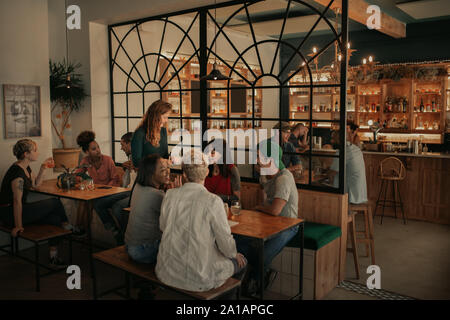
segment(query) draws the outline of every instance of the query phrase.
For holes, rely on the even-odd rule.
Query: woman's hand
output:
[[[52,157],[48,158],[41,164],[41,168],[43,169],[56,167],[55,166],[55,165],[54,161]]]
[[[22,227],[14,227],[11,232],[11,234],[13,237],[17,237],[18,235],[24,231],[24,228]]]
[[[168,186],[168,189],[177,188],[182,186],[182,179],[181,175],[177,175],[174,180],[175,181],[171,181]]]
[[[245,267],[246,263],[247,263],[245,257],[241,253],[237,253],[236,258],[236,260],[238,264],[239,268],[241,268]]]

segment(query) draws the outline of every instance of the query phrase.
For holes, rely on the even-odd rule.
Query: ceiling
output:
[[[406,24],[433,20],[450,19],[450,0],[363,0],[369,4],[378,5],[384,13]],[[286,14],[287,0],[267,0],[254,4],[249,7],[249,11],[255,34],[272,38],[278,38],[284,18]],[[292,0],[283,38],[292,38],[304,36],[309,30],[318,17],[314,11]],[[240,10],[226,25],[231,29],[239,31],[248,32],[249,28],[247,16],[245,10]],[[231,7],[220,8],[216,10],[217,21],[222,24],[238,9],[242,7],[242,5],[229,6]],[[329,28],[322,20],[315,29],[314,35],[329,33]],[[349,31],[365,30],[366,26],[355,21],[349,20]],[[322,11],[325,7],[312,0],[304,0],[308,3]],[[330,11],[326,16],[333,25],[336,19],[333,10],[328,10]],[[211,15],[214,15],[214,10],[210,10]]]

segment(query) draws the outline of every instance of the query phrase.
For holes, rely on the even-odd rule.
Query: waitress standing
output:
[[[172,107],[170,103],[160,100],[153,102],[147,110],[139,126],[134,133],[131,143],[132,160],[135,167],[139,167],[140,161],[147,156],[153,154],[159,154],[162,158],[167,159],[169,158],[167,135],[167,131],[165,127]]]

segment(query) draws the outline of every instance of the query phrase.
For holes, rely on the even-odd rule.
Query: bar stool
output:
[[[356,232],[356,227],[355,220],[356,212],[352,212],[350,211],[348,215],[348,233],[350,236],[351,244],[351,248],[347,248],[347,251],[352,252],[354,260],[356,276],[357,279],[361,278],[360,277],[359,263],[357,251]]]
[[[356,243],[360,242],[365,243],[366,251],[366,257],[369,257],[369,249],[370,251],[371,262],[373,266],[375,264],[374,241],[373,221],[370,202],[367,202],[359,204],[349,204],[349,211],[355,214],[353,217],[354,220],[357,214],[364,214],[364,227],[365,227],[363,231],[356,231],[356,235],[361,237],[356,237]]]
[[[402,213],[404,224],[406,224],[406,217],[403,208],[403,204],[398,186],[398,182],[404,180],[406,176],[406,170],[401,160],[395,157],[389,157],[380,162],[380,178],[382,182],[379,194],[375,206],[374,215],[376,215],[377,209],[380,204],[382,208],[381,225],[383,220],[385,207],[393,207],[395,214],[395,218],[397,218],[397,206],[400,206]],[[392,188],[393,200],[387,199],[387,195],[389,187],[389,184],[392,184]],[[383,194],[383,186],[384,188],[384,197]]]

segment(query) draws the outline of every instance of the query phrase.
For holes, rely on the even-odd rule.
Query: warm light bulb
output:
[[[366,64],[367,63],[367,59],[365,57],[363,60],[363,64]]]
[[[313,47],[313,52],[314,54],[317,53],[317,48],[315,47]]]
[[[304,62],[303,61],[302,66],[305,66],[307,64]]]
[[[342,57],[340,53],[338,56],[338,60],[341,61],[342,59]]]
[[[347,48],[350,49],[350,43],[348,41],[347,46]]]
[[[369,56],[369,62],[372,62],[373,61],[373,57],[371,56]]]
[[[331,64],[331,68],[334,68],[334,64],[335,63]]]

